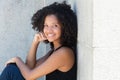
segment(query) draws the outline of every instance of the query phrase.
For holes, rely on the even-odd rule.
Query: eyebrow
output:
[[[52,25],[56,24],[60,25],[58,22],[56,23],[52,23]],[[47,25],[47,23],[43,24],[46,25]]]

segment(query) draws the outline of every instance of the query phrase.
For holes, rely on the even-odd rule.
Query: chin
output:
[[[53,40],[48,40],[49,42],[53,42]]]

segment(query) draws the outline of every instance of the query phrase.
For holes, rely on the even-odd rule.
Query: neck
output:
[[[61,46],[63,46],[59,43],[53,43],[54,47],[54,49],[56,49]]]

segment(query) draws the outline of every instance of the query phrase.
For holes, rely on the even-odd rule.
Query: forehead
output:
[[[51,14],[52,15],[47,15],[45,18],[44,24],[45,22],[45,24],[50,23],[59,23],[58,19],[55,15]]]

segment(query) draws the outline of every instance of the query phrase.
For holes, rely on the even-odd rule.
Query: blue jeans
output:
[[[8,64],[3,71],[0,76],[0,80],[25,80],[22,75],[19,69],[15,63],[10,63],[12,64]]]

